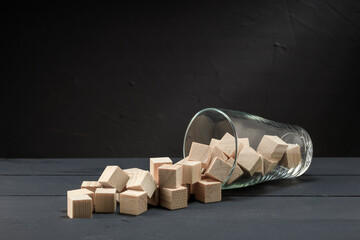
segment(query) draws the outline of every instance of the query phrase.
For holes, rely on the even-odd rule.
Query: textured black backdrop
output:
[[[360,46],[360,1],[286,1],[223,1],[211,2],[181,1],[177,4],[149,1],[145,6],[142,2],[96,4],[85,2],[81,4],[25,5],[2,6],[2,13],[3,56],[6,62],[1,83],[2,113],[0,157],[104,157],[157,156],[161,155],[180,156],[184,132],[191,117],[199,110],[206,107],[219,107],[240,110],[277,121],[296,124],[305,128],[313,138],[315,156],[360,156],[359,137],[359,88],[360,66],[358,62]]]

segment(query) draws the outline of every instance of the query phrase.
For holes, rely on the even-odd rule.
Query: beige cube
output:
[[[229,159],[228,158],[221,149],[217,146],[213,146],[212,148],[212,152],[211,159],[213,159],[217,157],[223,160]]]
[[[150,172],[146,171],[138,171],[133,175],[127,183],[126,186],[127,189],[135,190],[144,191],[146,192],[149,198],[151,198],[155,190],[156,190],[157,184],[154,178]]]
[[[123,169],[124,172],[131,178],[134,174],[138,172],[145,171],[145,170],[137,168],[129,168],[127,169]]]
[[[194,185],[192,184],[183,184],[182,186],[187,188],[187,199],[189,200],[190,196],[191,192],[190,194],[191,189],[191,185]]]
[[[287,144],[277,136],[264,135],[258,146],[257,151],[261,154],[267,159],[273,161],[280,161],[284,154],[288,146],[288,144]]]
[[[176,188],[161,188],[160,191],[160,205],[165,208],[172,210],[183,208],[187,208],[187,202],[188,198],[187,187],[180,186]]]
[[[89,190],[93,192],[95,192],[96,188],[99,188],[103,186],[97,181],[83,181],[81,187],[82,188],[88,189]]]
[[[201,202],[206,203],[217,202],[221,201],[221,182],[211,179],[203,179],[194,185],[194,187],[195,199]]]
[[[160,202],[160,190],[158,186],[150,199],[148,196],[148,204],[154,206],[158,206]]]
[[[262,155],[260,154],[259,153],[260,157],[261,163],[257,169],[256,169],[255,173],[257,173],[262,175],[266,174],[264,172],[264,159]]]
[[[85,195],[89,196],[92,200],[92,210],[91,208],[92,212],[94,209],[95,199],[95,195],[93,191],[83,188],[79,189],[71,190],[67,191],[67,197],[72,196],[78,196]],[[68,200],[69,202],[69,199]]]
[[[192,142],[191,148],[189,154],[189,161],[194,161],[201,162],[203,168],[207,168],[211,160],[211,156],[212,152],[211,147],[208,145],[203,144],[195,142]]]
[[[169,188],[176,188],[182,185],[183,168],[182,165],[174,165],[164,164],[158,168],[159,174],[159,187],[162,188],[164,187]]]
[[[100,177],[98,181],[101,185],[107,188],[116,188],[117,191],[120,192],[123,190],[126,184],[130,177],[119,167],[117,166],[107,166]]]
[[[243,170],[240,168],[238,164],[235,164],[234,170],[233,171],[230,177],[227,182],[227,184],[231,184],[232,183],[244,174]],[[230,158],[230,159],[225,160],[225,162],[231,165],[232,167],[234,163],[234,159]]]
[[[121,193],[120,194],[120,207],[119,212],[124,214],[135,215],[139,215],[147,211],[147,193],[144,191],[131,190],[127,190]]]
[[[205,173],[206,176],[213,179],[223,182],[227,179],[232,168],[232,165],[229,164],[223,160],[217,157],[211,161],[211,162]]]
[[[158,168],[162,165],[165,164],[173,164],[172,160],[168,157],[158,157],[154,158],[150,158],[150,172],[153,176],[157,183],[159,182]]]
[[[95,212],[100,212],[98,213],[104,212],[102,213],[115,212],[116,210],[116,188],[97,188],[95,192]]]
[[[183,179],[182,184],[193,184],[201,180],[201,164],[200,162],[188,161],[189,162],[185,162],[182,164],[183,168]]]
[[[235,148],[235,137],[233,137],[230,133],[226,133],[222,138],[217,144],[218,147],[226,154],[228,158],[235,158],[236,149]],[[241,151],[244,146],[249,146],[249,139],[247,138],[238,138],[237,141],[238,154]]]
[[[69,218],[92,218],[92,211],[93,205],[91,197],[87,195],[71,195],[67,197],[67,207],[68,205],[67,212]]]
[[[237,162],[242,169],[252,176],[259,167],[261,164],[261,157],[255,150],[248,146],[244,146],[243,150],[239,153],[237,160]]]
[[[289,169],[296,167],[301,163],[301,155],[300,146],[295,144],[289,144],[283,157],[280,163],[280,165],[281,165]]]

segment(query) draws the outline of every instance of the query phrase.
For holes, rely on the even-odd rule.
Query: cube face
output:
[[[170,210],[173,210],[187,207],[187,202],[188,198],[187,187],[180,186],[180,187],[174,189],[172,188],[161,188],[160,193],[160,204],[161,206]]]
[[[284,154],[288,146],[285,142],[278,137],[276,136],[264,135],[258,146],[257,151],[261,154],[267,159],[273,161],[280,161]]]
[[[158,186],[150,199],[148,196],[148,204],[154,206],[158,206],[160,203],[160,190]]]
[[[98,181],[100,184],[107,188],[116,188],[117,191],[120,192],[123,190],[126,184],[130,177],[119,167],[117,166],[107,166],[100,177]]]
[[[182,164],[183,168],[183,180],[182,184],[193,184],[201,180],[201,163],[199,162],[190,161]]]
[[[221,139],[217,144],[217,145],[221,151],[225,153],[229,158],[234,157],[235,153],[235,139],[231,134],[227,132]]]
[[[189,162],[189,157],[185,157],[185,158],[175,163],[174,165],[182,165],[187,162]]]
[[[301,162],[301,155],[300,146],[295,144],[290,144],[286,150],[286,151],[280,163],[280,165],[281,165],[289,169],[297,167]]]
[[[277,161],[273,161],[265,158],[264,156],[263,158],[264,174],[268,174],[270,172],[274,170],[278,163]]]
[[[211,155],[212,151],[211,152],[211,147],[207,145],[195,142],[192,142],[191,148],[189,154],[189,161],[194,161],[201,162],[203,168],[207,168],[209,164],[211,159]]]
[[[240,168],[238,164],[236,164],[234,169],[230,177],[227,182],[227,184],[231,184],[232,183],[244,174],[244,173],[241,168]],[[231,158],[226,160],[226,163],[230,164],[232,167],[234,163],[234,159]]]
[[[204,179],[194,185],[195,199],[201,202],[206,203],[218,202],[221,201],[222,196],[221,195],[221,182],[215,181],[217,180],[208,179]]]
[[[213,146],[217,145],[220,140],[218,139],[212,138],[209,145],[211,147],[215,147]]]
[[[173,164],[172,160],[168,157],[159,157],[155,158],[150,158],[150,172],[158,184],[159,180],[158,168],[162,165],[165,164]]]
[[[136,172],[130,179],[126,185],[126,188],[131,190],[135,190],[144,191],[146,192],[149,198],[151,198],[155,190],[156,190],[157,184],[153,176],[147,171],[138,171],[140,172]]]
[[[232,168],[232,166],[221,159],[216,157],[212,161],[205,173],[206,176],[213,179],[223,182],[227,179]]]
[[[94,191],[98,188],[101,188],[102,186],[99,182],[95,181],[83,181],[81,187],[82,188],[88,189],[89,190],[93,192],[96,192]]]
[[[245,171],[252,176],[259,167],[261,164],[261,156],[253,149],[251,147],[245,146],[241,152],[239,154],[237,160],[238,165]]]
[[[166,188],[176,188],[182,185],[182,181],[183,169],[182,165],[168,165],[166,164],[159,167],[159,187],[161,188],[165,187]]]
[[[104,212],[102,213],[115,212],[116,210],[116,189],[114,188],[97,188],[95,192],[95,212]]]
[[[129,168],[127,169],[123,169],[123,170],[131,179],[131,175],[132,177],[135,173],[139,172],[144,171],[143,169],[135,168]]]
[[[69,195],[67,198],[67,213],[70,219],[71,218],[92,218],[92,212],[93,206],[92,199],[87,195]]]
[[[264,162],[264,157],[260,154],[259,153],[260,157],[260,162],[261,162],[259,166],[255,171],[255,173],[262,174],[260,175],[265,175]]]
[[[145,191],[127,190],[121,193],[120,194],[120,210],[119,208],[120,213],[132,215],[139,215],[146,211],[147,211],[147,194]]]

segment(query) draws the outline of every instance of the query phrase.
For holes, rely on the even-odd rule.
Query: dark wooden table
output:
[[[134,158],[130,159],[0,159],[0,239],[121,239],[272,239],[360,239],[360,158],[315,158],[306,174],[296,179],[279,180],[241,189],[223,191],[223,201],[219,203],[205,204],[194,201],[185,209],[171,211],[159,208],[151,208],[145,213],[136,217],[118,214],[94,214],[92,219],[69,219],[66,214],[66,190],[79,188],[82,180],[97,180],[105,166],[116,164],[123,168],[136,167],[148,169],[148,159]]]

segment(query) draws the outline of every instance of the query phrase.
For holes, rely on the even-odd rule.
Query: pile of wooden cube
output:
[[[150,158],[150,171],[143,170],[138,168],[122,169],[118,166],[107,166],[100,177],[98,181],[84,181],[79,189],[67,191],[67,213],[70,218],[91,218],[93,213],[115,213],[119,202],[119,212],[123,214],[138,215],[147,211],[148,205],[157,206],[173,210],[187,207],[190,195],[194,195],[196,200],[205,203],[209,203],[221,201],[221,186],[225,181],[229,185],[241,177],[248,177],[258,174],[264,175],[272,171],[278,164],[291,169],[301,163],[300,146],[287,144],[276,136],[265,135],[261,141],[256,151],[250,147],[248,138],[238,138],[238,155],[234,170],[229,179],[228,177],[234,164],[235,152],[235,138],[227,132],[221,139],[212,139],[209,145],[193,142],[188,156],[174,164],[169,157]]]

